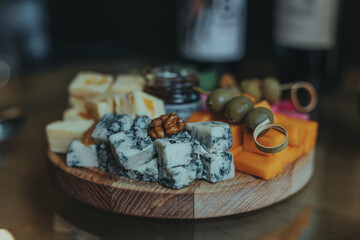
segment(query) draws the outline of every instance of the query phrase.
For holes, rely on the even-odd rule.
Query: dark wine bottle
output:
[[[245,33],[246,11],[246,0],[179,0],[179,12],[178,43],[180,55],[188,63],[195,65],[199,70],[204,70],[212,69],[218,76],[226,72],[231,72],[234,74],[245,54]]]
[[[341,11],[343,2],[340,0],[277,0],[275,6],[275,22],[274,29],[275,51],[277,62],[278,76],[281,82],[287,82],[306,81],[311,83],[319,90],[327,90],[335,87],[339,81],[341,68],[339,43],[341,33],[339,29],[342,11]]]

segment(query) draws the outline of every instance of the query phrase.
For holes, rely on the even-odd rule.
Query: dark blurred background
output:
[[[165,59],[170,61],[179,59],[177,48],[177,1],[159,0],[149,1],[143,0],[121,1],[111,1],[107,0],[99,1],[90,0],[86,1],[32,0],[1,0],[0,5],[0,59],[6,61],[12,68],[14,74],[20,74],[32,72],[59,65],[82,61],[88,61],[109,60],[130,57],[144,57]],[[274,57],[273,28],[274,0],[252,0],[247,2],[246,48],[244,62],[267,61],[271,63]],[[340,60],[342,66],[360,62],[360,17],[358,13],[360,9],[360,0],[346,0],[342,9],[342,17],[339,28],[340,34],[339,46],[340,50]],[[277,74],[272,72],[270,67],[270,74]]]

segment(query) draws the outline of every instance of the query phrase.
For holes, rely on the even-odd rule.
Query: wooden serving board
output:
[[[305,155],[296,161],[287,165],[282,174],[269,181],[236,171],[235,178],[213,184],[202,180],[196,180],[187,187],[178,190],[174,190],[164,187],[157,183],[131,181],[126,178],[107,173],[94,168],[75,168],[67,166],[65,162],[65,157],[48,151],[50,176],[54,183],[74,198],[93,206],[117,213],[136,216],[158,218],[181,219],[195,219],[225,216],[247,212],[262,208],[278,202],[294,194],[306,185],[311,178],[313,171],[314,152]]]

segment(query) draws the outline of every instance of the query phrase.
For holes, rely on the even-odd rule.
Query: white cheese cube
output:
[[[96,149],[97,157],[99,164],[99,169],[103,171],[111,173],[117,175],[123,175],[124,173],[124,169],[122,168],[112,152],[111,147],[108,143],[98,143],[100,144],[96,144]]]
[[[87,71],[79,72],[72,81],[69,86],[69,94],[76,97],[91,98],[104,93],[108,91],[111,87],[113,83],[113,76],[106,74],[99,73]]]
[[[108,113],[114,113],[115,111],[115,104],[114,95],[111,91],[107,93],[103,94],[91,99],[86,100],[85,105],[86,110],[89,114],[93,118],[98,120],[103,116]]]
[[[197,170],[196,166],[194,162],[190,164],[185,166],[180,166],[169,168],[164,167],[160,165],[158,169],[159,173],[159,183],[167,187],[174,189],[179,189],[184,187],[188,185],[197,178]]]
[[[203,148],[200,154],[200,158],[203,164],[203,174],[202,178],[213,183],[233,178],[235,175],[235,171],[234,167],[233,156],[230,152],[214,153],[209,153],[205,150]]]
[[[95,122],[92,120],[77,120],[75,121],[58,121],[48,124],[46,127],[47,138],[49,143],[50,151],[60,153],[66,153],[70,142],[76,139],[80,139],[85,131]]]
[[[155,140],[155,145],[159,158],[159,165],[163,167],[170,168],[178,166],[182,166],[189,165],[192,160],[199,160],[200,146],[197,141],[191,141],[191,139],[185,138],[161,138]]]
[[[119,93],[127,93],[131,91],[140,90],[141,92],[144,88],[146,83],[145,84],[145,79],[139,74],[120,74],[116,76],[116,81],[112,87],[112,91]]]
[[[97,167],[100,165],[99,164],[96,152],[96,147],[95,145],[87,146],[82,143],[81,140],[75,140],[73,141],[72,141],[68,149],[68,150],[66,158],[66,162],[68,166],[77,167]]]
[[[116,107],[116,112],[122,114],[127,114],[134,117],[138,116],[145,115],[149,116],[150,118],[154,118],[159,116],[165,113],[164,102],[160,99],[148,94],[141,91],[133,91],[126,94],[127,95],[122,95],[115,97]]]
[[[101,101],[97,100],[90,100],[86,102],[85,107],[87,111],[90,115],[92,117],[95,119],[99,120],[100,118],[106,114],[111,113],[113,113],[113,103],[112,99],[105,99]]]
[[[227,151],[231,148],[232,144],[232,133],[229,124],[221,122],[214,121],[205,122],[189,123],[186,124],[186,129],[194,139],[198,140],[203,147],[209,152],[215,153],[219,153]]]
[[[157,182],[158,180],[158,172],[157,159],[155,158],[140,166],[133,168],[134,169],[125,170],[125,176],[135,181],[146,181]]]
[[[113,98],[113,99],[115,103],[114,109],[115,113],[122,114],[127,114],[127,115],[131,114],[131,112],[127,106],[126,108],[126,104],[128,104],[126,98],[126,94],[116,94]]]
[[[68,108],[70,109],[66,109],[63,113],[63,120],[66,121],[83,120],[90,120],[92,119],[88,113],[84,110],[76,108]]]
[[[81,110],[85,110],[83,111],[87,110],[85,108],[85,104],[86,98],[74,96],[69,95],[69,106],[72,108],[80,109]]]
[[[112,114],[111,113],[104,115],[97,124],[92,134],[92,137],[97,143],[102,142],[108,142],[109,137],[112,135],[122,131],[129,131],[131,128],[133,124],[133,120],[134,119],[127,115]]]
[[[147,131],[139,128],[134,128],[133,131],[124,132],[120,132],[109,137],[110,145],[111,143],[113,153],[118,160],[121,166],[128,170],[133,169],[142,165],[154,158],[156,153],[153,142],[147,135]]]

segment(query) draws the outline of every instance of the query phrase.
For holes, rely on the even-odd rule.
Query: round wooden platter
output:
[[[107,173],[94,168],[75,168],[67,166],[65,162],[65,157],[48,151],[50,176],[54,183],[74,198],[98,208],[122,214],[145,217],[177,219],[199,219],[232,215],[256,210],[276,203],[292,195],[304,187],[311,178],[313,171],[314,152],[308,153],[296,161],[287,165],[281,174],[269,181],[236,171],[235,178],[213,184],[202,180],[196,180],[187,187],[178,190],[174,190],[164,187],[157,183],[132,181],[126,178]]]

